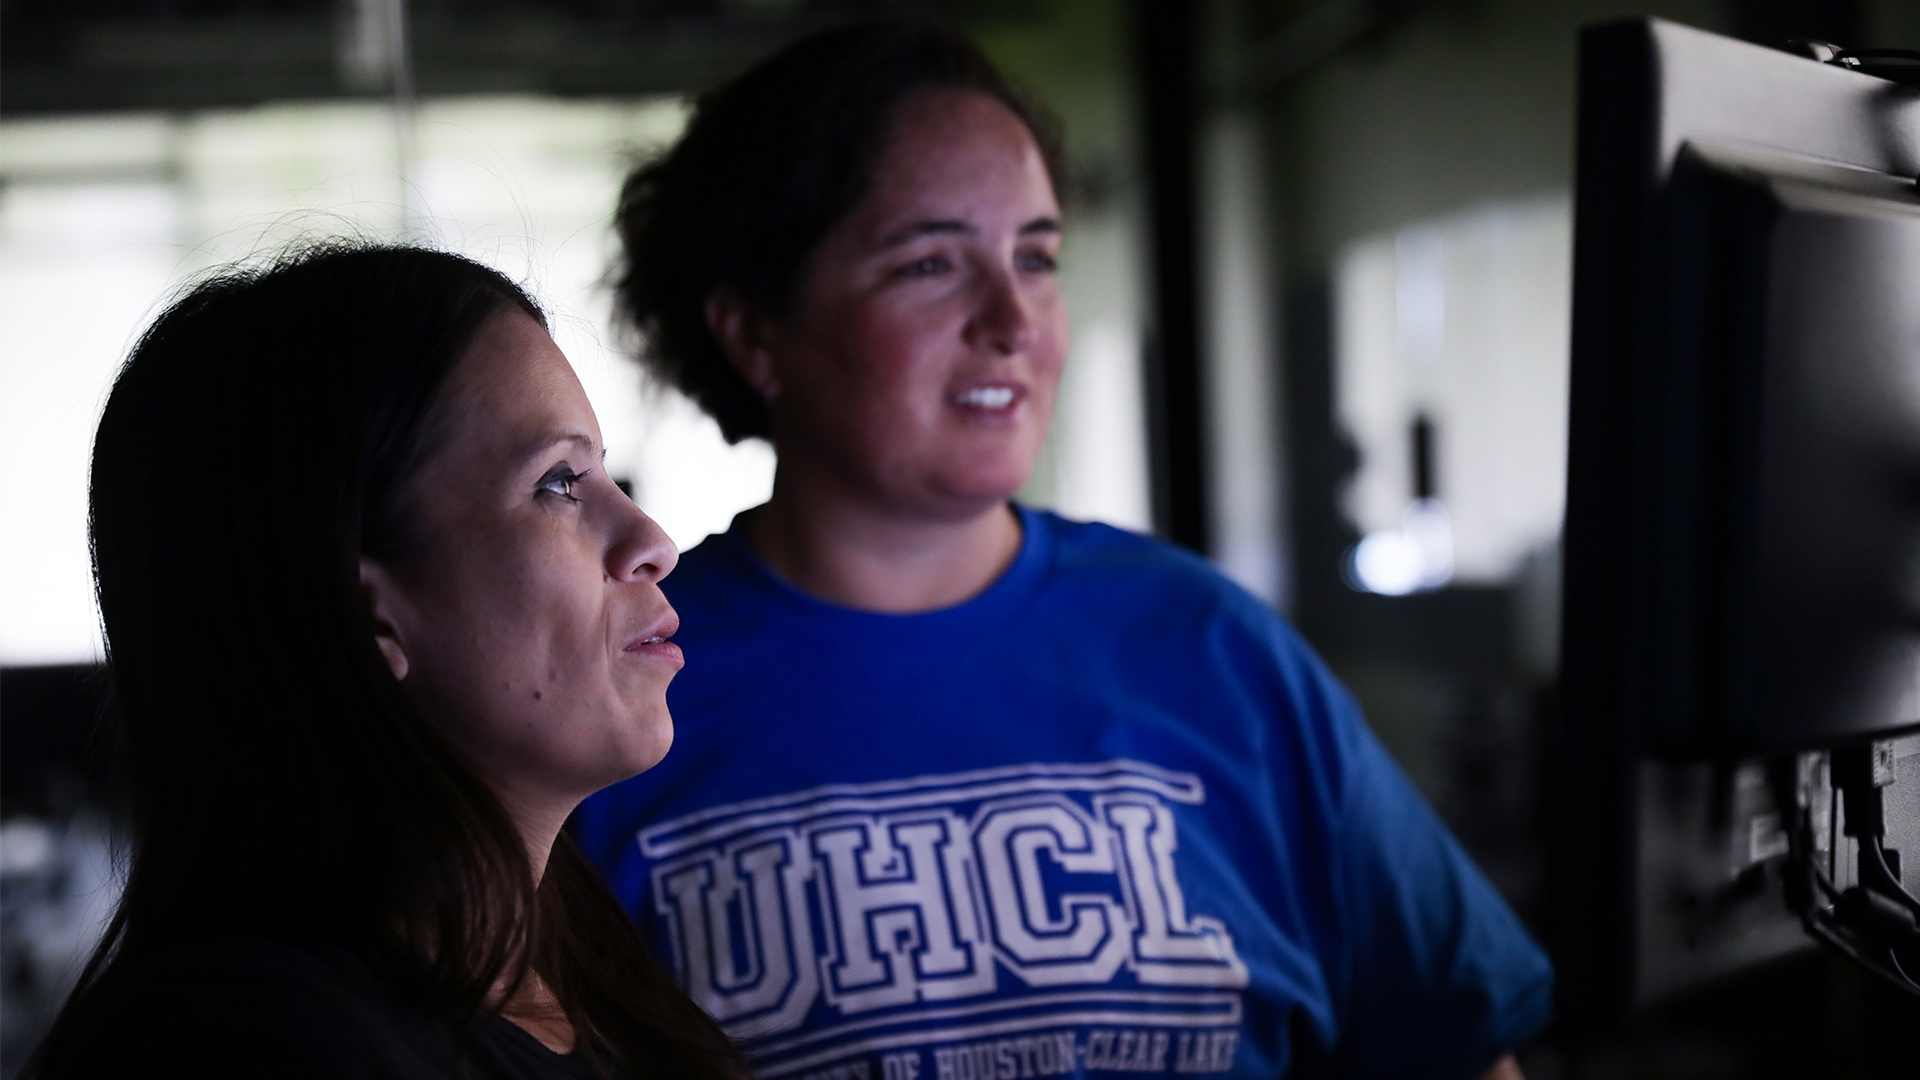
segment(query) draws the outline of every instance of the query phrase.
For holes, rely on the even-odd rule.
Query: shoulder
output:
[[[1232,708],[1208,708],[1205,712],[1253,719],[1270,726],[1270,731],[1325,768],[1346,757],[1360,723],[1356,706],[1315,652],[1281,614],[1224,575],[1201,556],[1158,539],[1101,524],[1070,521],[1048,512],[1028,510],[1023,514],[1033,528],[1046,530],[1054,564],[1043,601],[1059,625],[1069,624],[1093,646],[1109,648],[1124,656],[1137,678],[1162,678],[1189,695],[1205,687],[1226,697]]]
[[[1040,541],[1050,546],[1054,582],[1067,587],[1125,588],[1135,606],[1170,602],[1207,605],[1221,614],[1256,624],[1280,624],[1279,618],[1270,608],[1218,571],[1209,561],[1192,552],[1161,540],[1102,523],[1070,520],[1051,512],[1021,508],[1025,527],[1044,533]]]
[[[45,1077],[191,1074],[207,1078],[266,1076],[336,1080],[439,1075],[427,1066],[434,1031],[424,1016],[394,1001],[367,967],[344,952],[325,945],[287,942],[254,935],[225,934],[169,946],[115,964],[83,1005],[62,1048],[42,1070]]]
[[[764,574],[742,537],[737,525],[725,532],[710,534],[698,544],[681,553],[674,569],[661,583],[661,587],[676,608],[684,606],[703,612],[723,610],[742,603],[752,607],[766,590]]]
[[[1206,576],[1212,573],[1210,566],[1197,555],[1159,539],[1100,522],[1069,519],[1052,511],[1021,506],[1019,510],[1023,527],[1043,533],[1038,539],[1053,546],[1056,562],[1063,566],[1092,568],[1113,565],[1156,568],[1169,572]]]
[[[697,581],[702,582],[717,575],[727,576],[739,541],[730,533],[717,533],[709,535],[696,545],[680,553],[676,565],[665,580],[681,587]]]
[[[1048,602],[1084,624],[1109,626],[1115,635],[1143,635],[1178,654],[1196,646],[1233,669],[1266,671],[1286,682],[1295,691],[1323,692],[1330,680],[1310,647],[1277,611],[1227,577],[1202,556],[1161,540],[1097,522],[1076,522],[1046,511],[1022,510],[1029,529],[1044,530],[1053,563],[1046,588]]]

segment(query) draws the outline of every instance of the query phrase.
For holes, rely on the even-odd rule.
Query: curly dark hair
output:
[[[648,369],[695,399],[716,420],[729,443],[768,434],[771,420],[765,403],[729,363],[706,323],[704,304],[716,286],[732,286],[756,312],[777,317],[787,310],[801,266],[816,245],[863,197],[897,105],[917,90],[947,88],[982,92],[1005,104],[1031,131],[1058,192],[1063,180],[1058,126],[1049,115],[1013,89],[969,39],[947,28],[864,22],[824,31],[788,47],[698,101],[688,129],[667,154],[637,168],[623,185],[615,219],[623,251],[616,273],[616,316],[642,332]]]

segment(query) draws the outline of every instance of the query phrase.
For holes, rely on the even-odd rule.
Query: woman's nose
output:
[[[672,571],[678,560],[677,548],[662,528],[622,493],[615,505],[614,537],[608,552],[608,574],[618,580],[642,580],[656,583]]]
[[[1015,354],[1026,351],[1032,343],[1036,322],[1031,300],[1021,292],[1020,281],[1010,268],[1001,268],[988,275],[983,283],[978,307],[968,329],[979,345],[1003,354]]]

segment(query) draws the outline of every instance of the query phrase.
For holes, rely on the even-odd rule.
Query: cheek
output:
[[[1069,337],[1065,306],[1055,297],[1052,303],[1037,313],[1033,342],[1026,355],[1032,382],[1032,401],[1036,417],[1043,429],[1050,421],[1064,369]]]
[[[493,592],[484,605],[468,607],[442,637],[422,690],[442,705],[435,711],[451,735],[493,775],[511,784],[586,791],[623,779],[657,763],[672,743],[672,723],[664,700],[671,673],[611,652],[602,594],[551,567],[521,566],[518,590]]]
[[[817,334],[819,345],[798,369],[797,405],[819,419],[812,425],[820,438],[832,441],[854,436],[858,441],[885,440],[888,432],[924,423],[938,408],[940,387],[947,376],[943,344],[955,335],[937,311],[872,303],[849,307]]]
[[[476,531],[473,543],[443,553],[438,625],[427,646],[435,684],[451,697],[481,696],[488,711],[510,710],[522,698],[537,706],[565,688],[568,682],[604,666],[604,635],[596,569],[571,552],[550,550],[550,546],[495,542]]]
[[[671,676],[654,665],[631,664],[615,649],[616,623],[643,601],[609,589],[604,572],[605,535],[570,514],[472,512],[436,522],[433,542],[417,567],[417,611],[423,621],[410,629],[407,645],[416,661],[405,686],[429,718],[480,765],[488,776],[515,787],[580,792],[623,778],[658,760],[672,740],[664,693]]]
[[[943,360],[958,338],[957,318],[937,304],[885,305],[876,303],[863,308],[848,326],[846,354],[852,374],[870,389],[904,394],[920,384],[943,380],[947,374]]]
[[[1062,376],[1069,342],[1069,323],[1064,303],[1056,296],[1042,320],[1035,345],[1030,354],[1036,378],[1047,382],[1049,394]]]
[[[1064,351],[1069,333],[1069,314],[1065,300],[1060,291],[1057,281],[1050,279],[1043,284],[1034,305],[1033,316],[1038,336],[1045,339],[1047,346],[1053,350],[1056,358]]]
[[[510,647],[516,635],[524,650],[534,649],[537,641],[565,628],[567,621],[556,617],[566,608],[571,591],[566,572],[567,560],[522,544],[488,544],[482,541],[457,554],[450,554],[449,561],[455,563],[454,581],[461,591],[449,608],[457,619],[469,621],[496,641],[496,647]]]

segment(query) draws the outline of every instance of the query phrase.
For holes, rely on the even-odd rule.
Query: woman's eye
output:
[[[944,272],[950,268],[952,264],[946,256],[936,255],[920,259],[910,263],[900,269],[899,273],[904,276],[914,277],[933,276]]]
[[[568,466],[560,465],[552,469],[540,479],[537,485],[537,491],[558,496],[572,502],[578,502],[579,498],[574,493],[575,488],[588,474],[576,473]]]
[[[1016,255],[1016,264],[1019,269],[1026,272],[1051,273],[1057,269],[1057,260],[1054,255],[1043,250],[1022,252]]]

